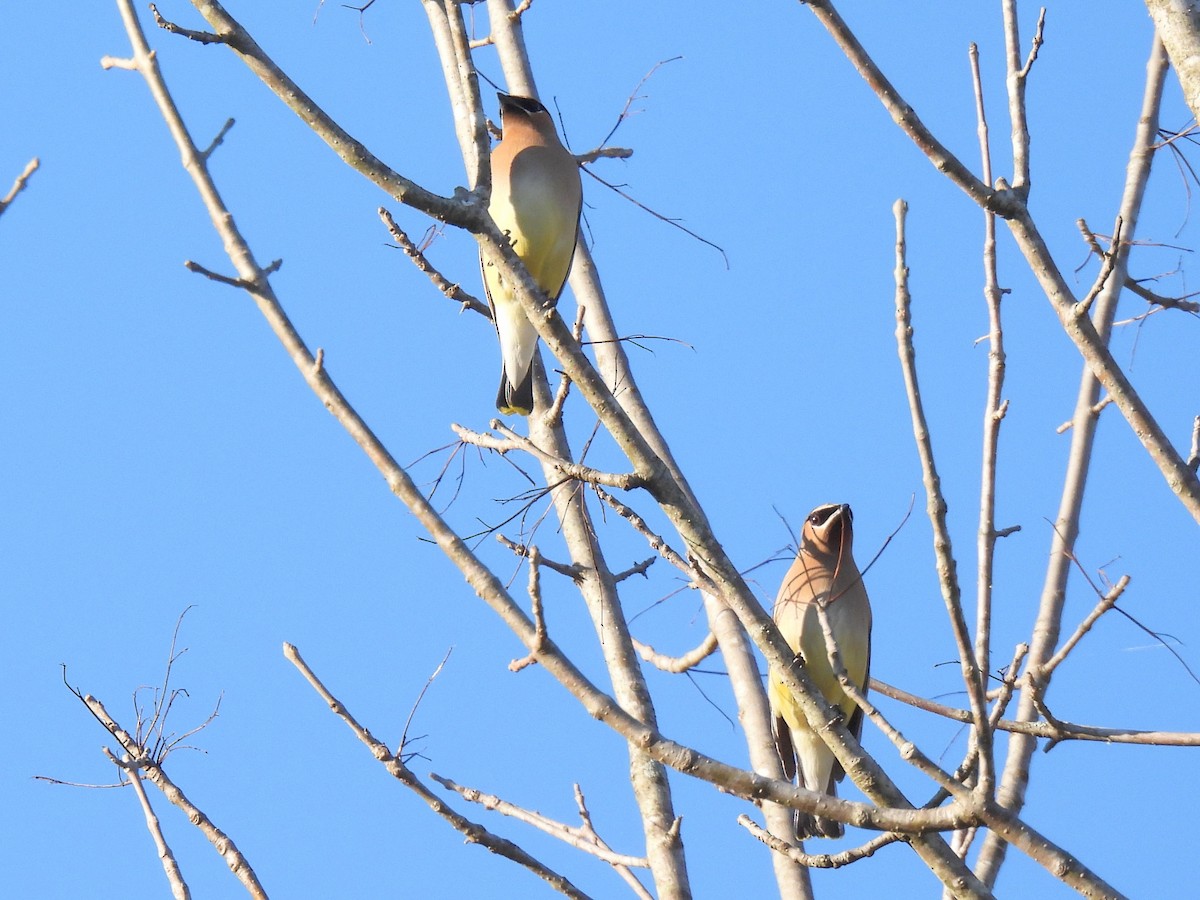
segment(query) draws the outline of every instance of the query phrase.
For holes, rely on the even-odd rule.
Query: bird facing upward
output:
[[[548,110],[536,99],[499,93],[503,137],[491,153],[492,188],[489,211],[498,228],[506,234],[531,276],[552,303],[557,301],[569,271],[576,243],[582,196],[578,165],[570,152],[561,144]],[[503,365],[496,407],[504,414],[528,415],[533,408],[532,364],[539,336],[496,265],[481,258],[483,278],[500,344]]]
[[[817,609],[824,605],[843,665],[851,680],[864,692],[868,680],[870,659],[871,609],[862,578],[852,555],[852,512],[847,504],[825,504],[812,511],[804,522],[799,551],[782,584],[772,614],[787,644],[802,657],[806,672],[831,706],[838,708],[847,720],[847,729],[858,738],[862,728],[862,712],[844,692],[830,664],[826,644]],[[844,778],[844,771],[820,736],[815,732],[774,666],[769,671],[768,698],[772,712],[776,742],[787,778],[797,777],[799,786],[836,797],[836,782]],[[819,817],[797,814],[797,837],[840,837],[843,831],[842,823]]]

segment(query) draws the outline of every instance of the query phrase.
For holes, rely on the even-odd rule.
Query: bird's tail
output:
[[[803,813],[797,813],[795,825],[797,840],[805,840],[811,838],[841,838],[844,833],[844,825],[834,820],[813,816]]]
[[[531,363],[520,382],[514,385],[508,375],[506,367],[502,367],[502,371],[496,404],[498,409],[502,414],[527,416],[531,413],[533,406],[533,392],[532,381],[533,367]]]
[[[795,821],[796,835],[799,841],[811,838],[841,838],[844,833],[844,825],[838,821],[804,813],[797,812]],[[837,797],[836,781],[832,777],[825,792],[832,797]]]

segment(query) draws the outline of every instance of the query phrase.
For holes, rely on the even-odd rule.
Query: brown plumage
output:
[[[802,657],[806,672],[830,704],[840,709],[847,718],[847,729],[857,737],[861,734],[862,713],[843,691],[831,667],[817,608],[824,605],[842,662],[851,680],[864,692],[869,677],[871,618],[870,602],[852,554],[852,512],[847,504],[827,504],[817,507],[804,522],[799,551],[780,588],[772,614],[788,645]],[[836,796],[836,784],[846,774],[820,736],[813,730],[774,666],[769,671],[768,697],[772,712],[776,741],[786,775],[808,790]],[[844,831],[842,824],[829,819],[797,814],[797,837],[840,837]]]
[[[551,302],[556,302],[568,275],[576,242],[582,197],[578,163],[560,141],[548,111],[536,99],[499,94],[503,138],[491,153],[492,189],[489,211],[497,225],[507,236],[532,277]],[[502,372],[496,407],[503,413],[528,415],[533,408],[532,365],[539,335],[495,265],[482,259],[483,278],[498,334],[502,357]]]

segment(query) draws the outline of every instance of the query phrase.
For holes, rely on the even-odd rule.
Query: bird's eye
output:
[[[830,505],[819,508],[811,513],[807,521],[814,526],[820,526],[827,522],[838,509],[837,505]]]

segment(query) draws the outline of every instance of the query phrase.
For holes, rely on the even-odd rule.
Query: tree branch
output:
[[[491,851],[521,865],[540,877],[560,893],[577,900],[587,900],[588,896],[563,876],[550,869],[513,842],[495,835],[488,830],[455,812],[427,788],[404,763],[357,721],[347,708],[330,692],[303,659],[294,644],[285,643],[283,647],[284,655],[300,672],[330,708],[368,748],[391,775],[412,791],[453,827],[464,835],[468,843],[477,843]]]
[[[146,820],[147,828],[151,834],[164,869],[174,900],[190,900],[190,891],[174,856],[162,832],[160,823],[151,805],[137,769],[130,754],[124,754],[119,762],[105,747],[105,750],[119,767],[128,774],[130,783],[142,808]]]
[[[1155,37],[1149,54],[1141,114],[1128,162],[1120,213],[1126,238],[1117,248],[1116,270],[1095,303],[1092,319],[1075,315],[1072,297],[1040,236],[1027,216],[1009,223],[1022,252],[1078,347],[1087,347],[1074,414],[1071,443],[1060,503],[1052,535],[1047,570],[1030,644],[1029,669],[1038,669],[1054,655],[1060,632],[1073,548],[1079,531],[1084,495],[1098,420],[1094,411],[1102,385],[1124,414],[1164,474],[1180,467],[1191,483],[1168,476],[1169,483],[1195,517],[1200,518],[1200,497],[1194,477],[1145,410],[1105,347],[1121,289],[1127,277],[1128,253],[1134,237],[1152,164],[1167,60],[1161,45]],[[1018,813],[1023,805],[1035,741],[1018,735],[1011,740],[997,796],[997,803]],[[1006,850],[1005,845],[989,836],[981,849],[976,868],[984,882],[994,884]],[[1032,721],[1038,715],[1030,691],[1023,687],[1015,718]]]
[[[969,697],[974,718],[973,733],[980,749],[980,782],[986,794],[990,789],[992,775],[990,769],[992,740],[988,724],[983,674],[977,666],[962,606],[951,542],[946,520],[947,507],[942,493],[917,379],[910,306],[911,300],[907,284],[905,220],[908,204],[899,199],[893,206],[896,223],[896,336],[913,426],[927,497],[927,511],[933,527],[938,576],[959,657],[963,680]]]
[[[182,791],[170,780],[162,766],[149,755],[145,747],[141,745],[110,716],[100,700],[71,688],[76,695],[116,741],[129,759],[120,765],[130,770],[130,779],[139,778],[139,771],[160,789],[168,801],[181,810],[204,835],[217,851],[237,878],[255,900],[267,900],[267,895],[251,866],[231,839],[212,822],[205,813],[193,804]]]
[[[17,176],[10,190],[0,201],[0,216],[19,194],[25,189],[29,180],[33,174],[40,166],[40,160],[35,156],[26,165],[21,174]]]

